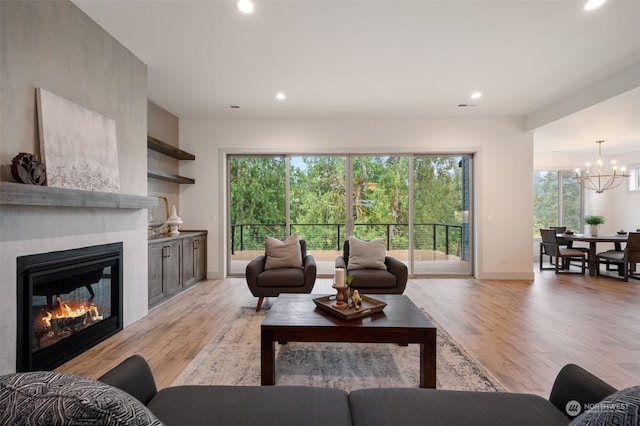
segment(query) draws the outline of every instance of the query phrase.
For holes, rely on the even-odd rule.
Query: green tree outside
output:
[[[311,249],[337,249],[345,238],[346,156],[291,157],[290,180],[290,219],[293,232],[304,238]],[[349,192],[353,201],[354,235],[362,239],[387,238],[391,249],[408,250],[409,156],[355,156],[353,160],[352,188]],[[263,248],[264,235],[285,238],[286,198],[286,164],[284,156],[265,157],[232,156],[229,160],[232,236],[234,250]],[[462,173],[459,165],[460,157],[448,156],[417,156],[413,158],[414,218],[416,225],[416,248],[426,248],[432,243],[435,231],[439,250],[445,250],[445,226],[433,229],[432,223],[458,226],[461,222],[459,213],[462,209]],[[460,231],[449,233],[449,244],[459,252]],[[242,236],[238,235],[242,227]]]

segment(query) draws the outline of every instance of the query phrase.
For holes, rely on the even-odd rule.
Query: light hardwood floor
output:
[[[608,278],[573,275],[557,275],[552,271],[536,272],[535,282],[462,279],[411,279],[405,292],[418,306],[423,308],[458,342],[510,391],[535,393],[547,397],[557,371],[566,363],[576,363],[591,371],[618,388],[640,384],[640,280],[626,283]],[[255,306],[256,299],[252,297],[243,278],[204,281],[155,309],[146,317],[81,355],[61,366],[56,370],[96,378],[132,354],[140,354],[147,359],[154,373],[159,388],[168,387],[201,349],[242,306]],[[318,279],[313,293],[332,293],[329,279]],[[266,299],[264,306],[268,308],[275,299]]]

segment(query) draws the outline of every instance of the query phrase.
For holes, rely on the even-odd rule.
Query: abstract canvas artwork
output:
[[[118,193],[120,189],[119,182],[119,172],[115,121],[39,87],[37,93],[41,156],[46,168],[47,185],[51,186],[94,191]]]

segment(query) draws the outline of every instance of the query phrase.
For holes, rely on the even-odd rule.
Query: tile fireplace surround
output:
[[[123,319],[125,328],[147,314],[147,269],[137,265],[147,265],[147,208],[153,207],[156,198],[128,195],[93,193],[81,191],[41,187],[30,188],[14,183],[0,182],[0,289],[2,296],[0,302],[0,375],[16,371],[17,311],[17,257],[28,255],[117,242],[123,242]],[[30,191],[26,194],[14,194],[25,190]]]

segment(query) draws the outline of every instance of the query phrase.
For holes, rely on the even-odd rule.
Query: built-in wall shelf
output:
[[[156,139],[151,136],[147,136],[147,143],[148,149],[158,152],[179,160],[195,160],[195,155],[182,150],[176,147]],[[148,169],[147,177],[180,184],[194,184],[195,180],[191,178],[185,177],[161,170],[152,169]]]
[[[152,197],[115,193],[102,192],[23,184],[8,182],[0,182],[0,205],[44,206],[61,207],[104,208],[137,209],[152,209],[157,207],[158,201],[157,197]]]
[[[185,177],[177,175],[167,172],[153,169],[149,169],[147,175],[149,177],[170,182],[181,184],[195,184],[195,179]]]
[[[161,141],[150,136],[147,136],[148,144],[148,149],[161,153],[180,160],[195,160],[195,155],[182,150],[176,147]]]

